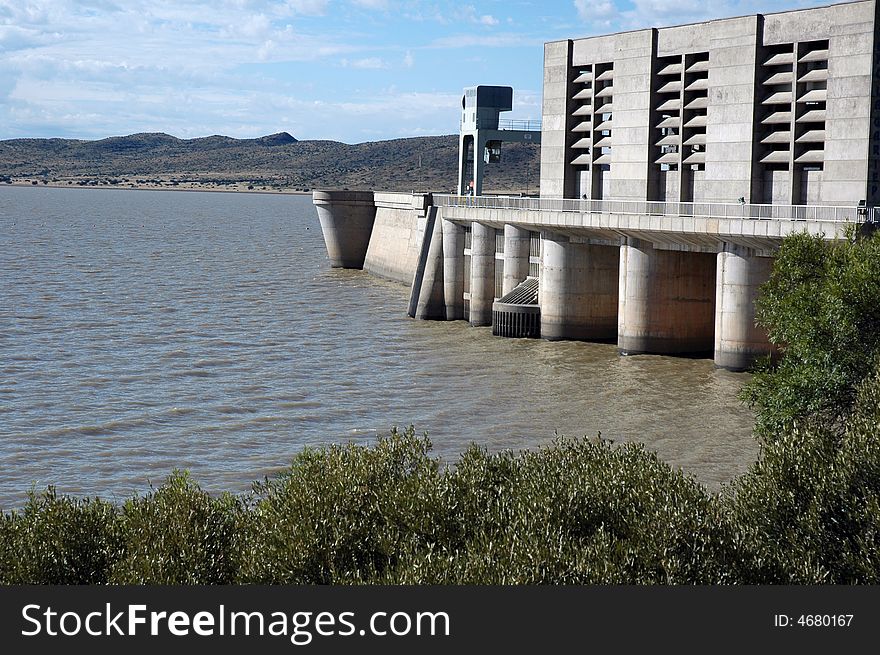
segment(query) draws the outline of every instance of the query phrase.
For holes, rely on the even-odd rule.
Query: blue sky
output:
[[[477,84],[504,84],[515,88],[513,118],[540,118],[543,42],[637,28],[829,4],[804,0],[498,0],[451,2],[424,0],[0,0],[0,139],[27,137],[97,138],[141,132],[166,132],[182,138],[221,134],[246,139],[285,130],[300,139],[331,139],[352,143],[412,136],[457,133],[461,88]]]

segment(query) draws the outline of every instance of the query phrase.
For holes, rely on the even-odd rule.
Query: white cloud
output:
[[[351,58],[360,46],[346,35],[294,29],[303,15],[316,16],[327,10],[328,0],[128,0],[114,4],[107,0],[0,0],[0,139],[16,136],[62,136],[97,137],[141,131],[166,131],[183,136],[222,132],[234,135],[253,123],[252,116],[262,114],[265,94],[305,89],[293,76],[257,65],[276,62],[295,67],[306,62],[333,61],[347,55],[355,67],[385,66],[381,60]]]
[[[288,0],[286,4],[294,13],[313,16],[325,14],[328,6],[328,0]]]
[[[246,18],[243,22],[234,24],[230,26],[230,31],[242,37],[254,39],[261,39],[271,31],[272,27],[269,18],[263,14],[256,14]]]
[[[603,26],[608,26],[619,15],[617,8],[612,0],[574,0],[574,5],[581,20]]]
[[[704,0],[632,0],[632,8],[620,10],[613,0],[573,0],[573,4],[580,19],[597,27],[607,27],[613,25],[619,29],[632,29],[648,27],[691,23],[711,19],[787,10],[816,5],[823,3],[811,0],[717,0],[711,3]]]
[[[22,136],[57,136],[95,138],[146,131],[161,131],[185,137],[219,133],[243,137],[287,130],[299,138],[334,138],[351,142],[371,129],[381,136],[416,130],[444,134],[456,132],[463,78],[476,73],[461,63],[467,53],[427,53],[424,49],[476,47],[480,52],[493,47],[535,48],[535,78],[540,79],[541,35],[523,37],[511,27],[500,29],[497,13],[489,15],[488,4],[478,12],[468,0],[467,11],[450,11],[448,3],[377,0],[145,0],[0,0],[0,139]],[[388,89],[392,81],[407,85],[414,68],[426,71],[417,81],[431,93]],[[363,11],[401,8],[376,20],[352,9],[357,3]],[[426,22],[439,11],[448,12],[445,29]],[[408,11],[422,11],[427,21],[417,24],[409,21]],[[492,71],[485,61],[482,71]]]
[[[490,14],[480,14],[474,5],[467,5],[451,7],[448,4],[444,6],[444,11],[435,8],[433,12],[425,13],[416,13],[407,15],[412,20],[417,21],[430,20],[438,22],[442,24],[459,24],[467,23],[492,27],[497,25],[501,22],[497,18]]]
[[[353,4],[367,9],[376,10],[384,10],[388,8],[388,0],[352,0]]]
[[[719,2],[707,3],[702,0],[634,0],[634,8],[622,13],[630,26],[653,25],[664,25],[693,22],[714,17],[733,16],[743,12],[726,2]]]
[[[218,70],[244,63],[269,60],[308,61],[352,51],[354,46],[342,39],[311,33],[298,33],[289,22],[295,13],[317,11],[326,6],[326,0],[313,0],[297,2],[222,0],[213,4],[199,1],[187,3],[171,0],[135,1],[114,12],[85,12],[83,5],[69,0],[57,0],[52,13],[36,11],[40,7],[11,5],[12,9],[0,14],[0,65],[6,74],[14,74],[37,54],[44,61],[54,61],[58,68],[66,62],[98,57],[110,61],[126,61],[149,68]]]
[[[342,66],[360,69],[380,69],[387,68],[388,64],[380,58],[376,57],[371,57],[367,58],[363,58],[354,60],[342,59],[341,62]]]
[[[431,42],[428,47],[436,48],[495,47],[541,47],[544,42],[540,39],[514,33],[492,34],[460,34],[441,37]]]

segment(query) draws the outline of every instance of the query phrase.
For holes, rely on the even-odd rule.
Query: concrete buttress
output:
[[[515,289],[519,284],[525,280],[529,273],[530,237],[529,231],[510,224],[504,224],[504,261],[502,291],[502,296],[506,295]]]
[[[414,318],[426,320],[443,320],[446,316],[444,297],[443,259],[443,242],[441,221],[437,216],[437,208],[432,206],[428,210],[427,221],[424,238],[428,241],[427,248],[423,248],[425,260],[422,268],[422,274],[418,291]]]

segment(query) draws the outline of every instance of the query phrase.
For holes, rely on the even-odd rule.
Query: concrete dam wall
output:
[[[426,225],[426,197],[421,195],[375,192],[374,197],[376,211],[372,234],[365,256],[363,269],[372,274],[408,285],[412,283],[415,274]]]
[[[755,325],[755,301],[761,284],[769,278],[773,254],[785,235],[805,231],[831,239],[840,238],[853,217],[832,207],[806,220],[795,207],[791,216],[764,217],[751,205],[687,207],[677,204],[602,203],[547,199],[473,197],[367,192],[314,192],[331,265],[357,268],[410,286],[409,316],[422,319],[467,320],[474,326],[492,326],[494,335],[616,342],[621,354],[712,354],[718,367],[746,369],[759,357],[775,352],[763,330]]]

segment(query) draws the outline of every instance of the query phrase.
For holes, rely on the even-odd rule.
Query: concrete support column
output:
[[[529,231],[506,223],[504,227],[504,262],[502,295],[506,295],[515,289],[519,284],[525,280],[529,272],[530,236]]]
[[[545,231],[542,235],[543,248],[539,295],[541,311],[541,336],[546,339],[605,340],[614,339],[616,335],[618,300],[618,267],[619,249],[615,247],[571,242],[569,237]]]
[[[621,354],[653,353],[658,354],[694,354],[711,352],[714,343],[715,267],[715,255],[706,253],[656,250],[650,242],[626,237],[620,248],[620,268],[618,326],[618,347]]]
[[[492,324],[492,306],[494,299],[495,261],[495,229],[479,223],[473,222],[471,232],[471,271],[469,316],[470,324],[474,326],[487,326]]]
[[[376,212],[373,191],[314,191],[313,196],[330,262],[332,267],[351,268],[362,269],[371,237]]]
[[[446,320],[459,320],[464,318],[464,257],[465,231],[464,227],[447,220],[442,220],[443,264],[444,298]]]
[[[438,208],[432,206],[427,209],[426,223],[421,257],[414,279],[411,297],[411,305],[415,304],[415,310],[410,315],[416,319],[427,320],[445,320],[445,310],[443,268],[443,246],[441,221],[438,217]]]
[[[743,370],[749,368],[758,357],[773,353],[773,347],[768,340],[766,331],[755,324],[755,302],[759,287],[769,278],[773,262],[771,258],[757,256],[753,250],[735,244],[723,243],[717,259],[715,331],[715,345],[714,358],[717,366],[733,370]]]

